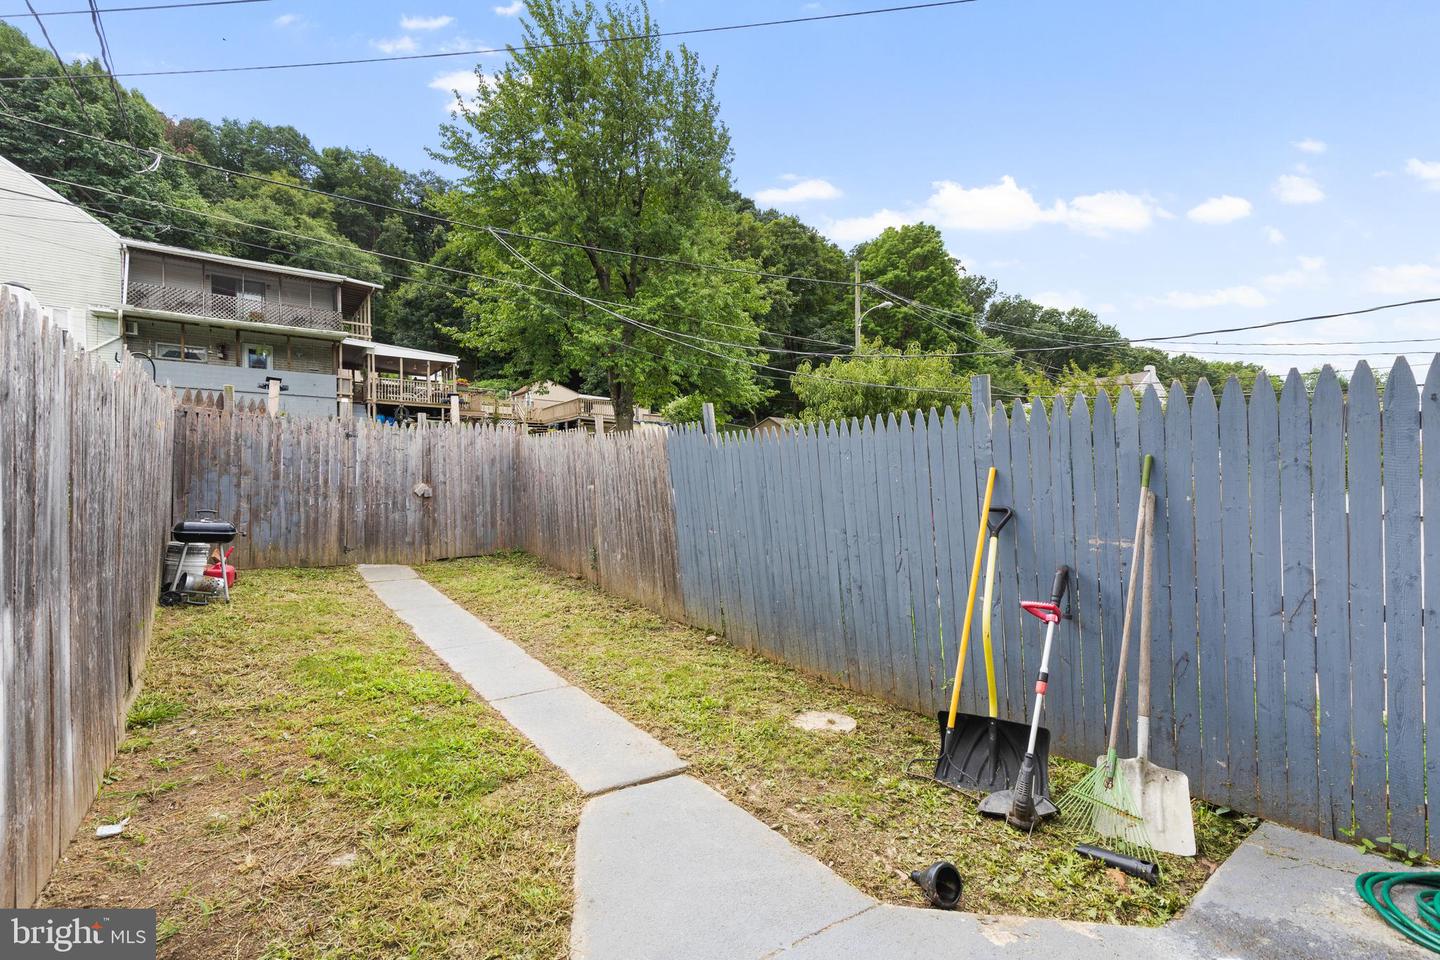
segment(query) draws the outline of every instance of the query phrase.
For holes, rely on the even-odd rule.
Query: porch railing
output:
[[[456,390],[454,382],[381,378],[370,381],[371,401],[382,403],[415,403],[437,405],[447,405],[449,395]]]
[[[340,312],[307,306],[287,304],[270,299],[262,300],[222,295],[205,290],[157,283],[132,281],[128,285],[126,302],[131,306],[223,320],[256,322],[296,328],[332,331],[348,330],[351,325]]]

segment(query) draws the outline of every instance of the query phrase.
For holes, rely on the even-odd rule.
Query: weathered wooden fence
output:
[[[611,591],[681,617],[672,503],[662,430],[644,430],[596,443],[580,432],[530,438],[511,429],[477,425],[394,428],[363,421],[278,418],[189,407],[177,411],[173,513],[177,518],[210,508],[236,523],[239,531],[234,559],[239,567],[318,566],[356,563],[415,563],[521,548]]]
[[[1198,796],[1325,834],[1351,829],[1440,853],[1440,830],[1427,833],[1427,799],[1440,784],[1440,763],[1426,762],[1425,719],[1440,716],[1440,681],[1425,682],[1426,647],[1440,650],[1440,513],[1422,516],[1423,498],[1440,503],[1440,474],[1421,473],[1422,453],[1440,458],[1440,430],[1421,431],[1422,421],[1440,424],[1440,362],[1420,392],[1403,360],[1389,373],[1383,399],[1368,368],[1358,369],[1347,391],[1328,373],[1310,391],[1295,373],[1278,395],[1262,380],[1251,398],[1232,380],[1218,401],[1207,384],[1164,405],[1152,394],[940,414],[715,438],[693,429],[596,438],[580,433],[534,437],[488,427],[410,429],[182,411],[177,436],[176,513],[215,507],[242,527],[241,565],[411,562],[520,547],[577,576],[804,669],[928,714],[949,698],[985,471],[999,468],[996,502],[1018,511],[1002,538],[994,617],[1002,715],[1025,719],[1042,632],[1019,614],[1018,599],[1042,598],[1059,563],[1074,570],[1072,608],[1055,653],[1046,718],[1056,753],[1085,761],[1102,750],[1143,453],[1157,458],[1155,759],[1187,771]],[[983,713],[983,669],[977,625],[961,705]]]
[[[0,907],[29,906],[85,814],[122,732],[125,712],[139,681],[157,594],[169,496],[172,399],[133,363],[119,369],[66,347],[59,330],[43,325],[37,311],[8,287],[0,287]]]

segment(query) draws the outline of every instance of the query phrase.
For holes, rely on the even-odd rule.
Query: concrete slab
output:
[[[1167,960],[1201,960],[1182,946],[1179,950],[1165,930],[1012,917],[996,917],[882,905],[826,929],[773,956],[787,960],[873,960],[880,957],[932,958],[961,956],[967,960],[1008,960],[1053,958],[1067,960],[1108,960],[1163,957]]]
[[[567,685],[565,680],[513,644],[502,642],[498,643],[482,643],[475,646],[446,651],[450,665],[482,698],[491,701],[560,688]]]
[[[403,621],[410,625],[420,639],[437,652],[458,647],[470,647],[485,643],[510,643],[506,639],[469,613],[458,607],[435,605],[408,608],[394,611]]]
[[[491,705],[588,794],[610,790],[671,774],[684,769],[686,765],[675,753],[580,690],[568,687],[492,701]]]
[[[411,567],[403,565],[379,564],[362,564],[357,566],[357,572],[369,583],[406,579],[419,579],[418,575]]]
[[[1168,929],[1195,944],[1204,946],[1209,955],[1242,957],[1248,960],[1348,960],[1359,957],[1422,958],[1433,955],[1389,928],[1354,892],[1355,876],[1369,870],[1397,870],[1396,864],[1353,847],[1266,822],[1231,855],[1195,898],[1186,914]]]
[[[368,585],[385,603],[398,613],[416,609],[430,607],[459,608],[450,599],[423,580],[403,578],[373,582]]]
[[[874,907],[875,903],[764,825],[700,782],[682,775],[595,798],[586,805],[579,829],[576,854],[576,900],[571,939],[574,960],[757,960],[785,948],[804,937]],[[869,957],[902,957],[888,948]],[[545,693],[507,702],[542,699]]]

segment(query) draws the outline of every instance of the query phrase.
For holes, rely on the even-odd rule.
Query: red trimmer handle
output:
[[[1020,605],[1025,611],[1047,623],[1058,623],[1062,618],[1061,608],[1058,603],[1053,603],[1045,601],[1021,601]]]

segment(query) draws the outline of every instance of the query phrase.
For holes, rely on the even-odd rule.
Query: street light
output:
[[[857,312],[855,319],[855,345],[854,350],[856,354],[859,354],[862,345],[861,332],[861,325],[865,316],[874,311],[895,306],[893,302],[886,300],[862,312]]]

